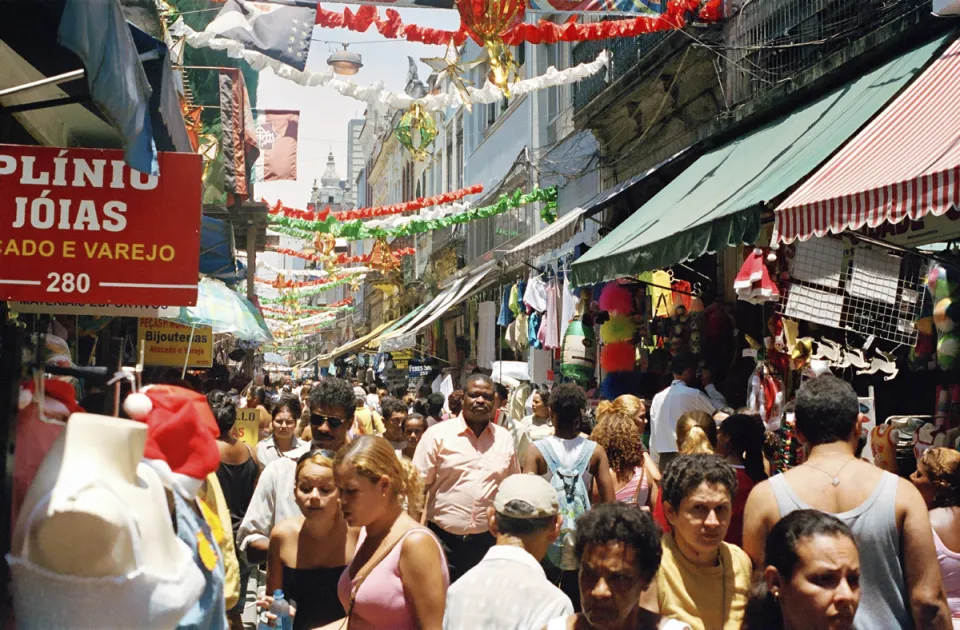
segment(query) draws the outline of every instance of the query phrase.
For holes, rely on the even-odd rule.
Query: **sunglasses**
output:
[[[328,416],[320,414],[311,414],[310,421],[311,426],[322,426],[325,422],[329,426],[331,430],[335,430],[347,422],[347,420],[334,416]]]

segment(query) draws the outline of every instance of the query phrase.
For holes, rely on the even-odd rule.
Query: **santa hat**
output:
[[[71,383],[57,379],[45,378],[44,383],[44,404],[43,411],[45,415],[66,417],[74,413],[81,413],[85,410],[77,404],[76,391]],[[36,385],[36,381],[30,381],[21,385],[18,408],[23,410],[33,402]]]
[[[148,426],[146,447],[144,456],[163,476],[167,476],[188,496],[193,497],[197,495],[207,475],[217,470],[220,462],[219,452],[216,442],[219,430],[205,396],[188,389],[169,385],[153,385],[128,396],[122,407],[129,417],[145,422]]]

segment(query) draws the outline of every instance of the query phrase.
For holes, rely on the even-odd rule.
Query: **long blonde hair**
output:
[[[423,492],[423,484],[418,470],[408,461],[398,457],[391,444],[384,437],[364,435],[358,437],[340,449],[334,461],[335,468],[346,462],[353,466],[357,473],[377,484],[384,475],[390,480],[394,493],[401,502],[406,499],[408,513],[418,513],[422,510]]]
[[[705,412],[697,410],[685,413],[679,418],[676,428],[678,451],[681,455],[698,454],[713,454],[717,446],[718,436],[716,424],[711,415]]]

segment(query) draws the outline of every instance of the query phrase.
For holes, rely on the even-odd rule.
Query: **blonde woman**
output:
[[[295,471],[295,499],[302,513],[301,517],[279,522],[271,531],[267,563],[266,592],[271,594],[277,589],[282,589],[287,599],[296,602],[293,630],[312,629],[342,618],[345,613],[337,595],[338,580],[355,553],[359,530],[348,526],[339,508],[339,493],[334,479],[333,452],[313,449],[299,458]],[[271,602],[267,596],[259,604],[268,608]]]
[[[591,438],[603,447],[609,460],[616,500],[622,503],[634,504],[652,509],[656,505],[659,489],[660,473],[652,459],[644,450],[640,432],[632,416],[613,413],[604,417],[591,434]]]
[[[678,451],[681,455],[698,454],[714,454],[718,444],[718,434],[716,423],[711,415],[702,411],[692,411],[684,414],[679,418],[676,428]]]
[[[354,559],[341,575],[338,587],[339,598],[346,613],[346,626],[351,630],[386,628],[397,630],[441,630],[449,577],[447,563],[440,543],[433,534],[405,512],[401,504],[406,499],[412,512],[420,512],[422,496],[422,483],[418,472],[408,463],[401,461],[388,441],[380,437],[361,436],[340,450],[334,463],[335,476],[344,517],[350,526],[363,527]],[[328,626],[331,630],[342,627],[336,622]]]

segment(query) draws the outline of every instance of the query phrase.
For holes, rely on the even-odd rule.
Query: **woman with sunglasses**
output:
[[[352,558],[357,545],[358,529],[350,528],[344,519],[338,504],[339,493],[334,480],[333,463],[334,452],[321,450],[312,450],[298,459],[295,476],[295,497],[302,514],[299,518],[282,521],[275,526],[270,537],[267,565],[266,592],[271,593],[282,588],[287,599],[295,602],[294,630],[312,629],[344,617],[344,610],[337,595],[337,583],[346,566]],[[272,598],[266,597],[257,603],[264,608],[269,608]]]
[[[429,530],[409,516],[401,504],[406,499],[413,511],[419,511],[422,498],[422,483],[418,472],[407,462],[400,461],[388,441],[380,437],[361,436],[339,451],[334,463],[335,476],[344,517],[348,525],[363,528],[355,556],[340,578],[338,586],[339,597],[346,613],[346,626],[353,630],[371,630],[383,628],[394,630],[438,630],[442,628],[446,593],[449,582],[447,563],[439,542]]]

